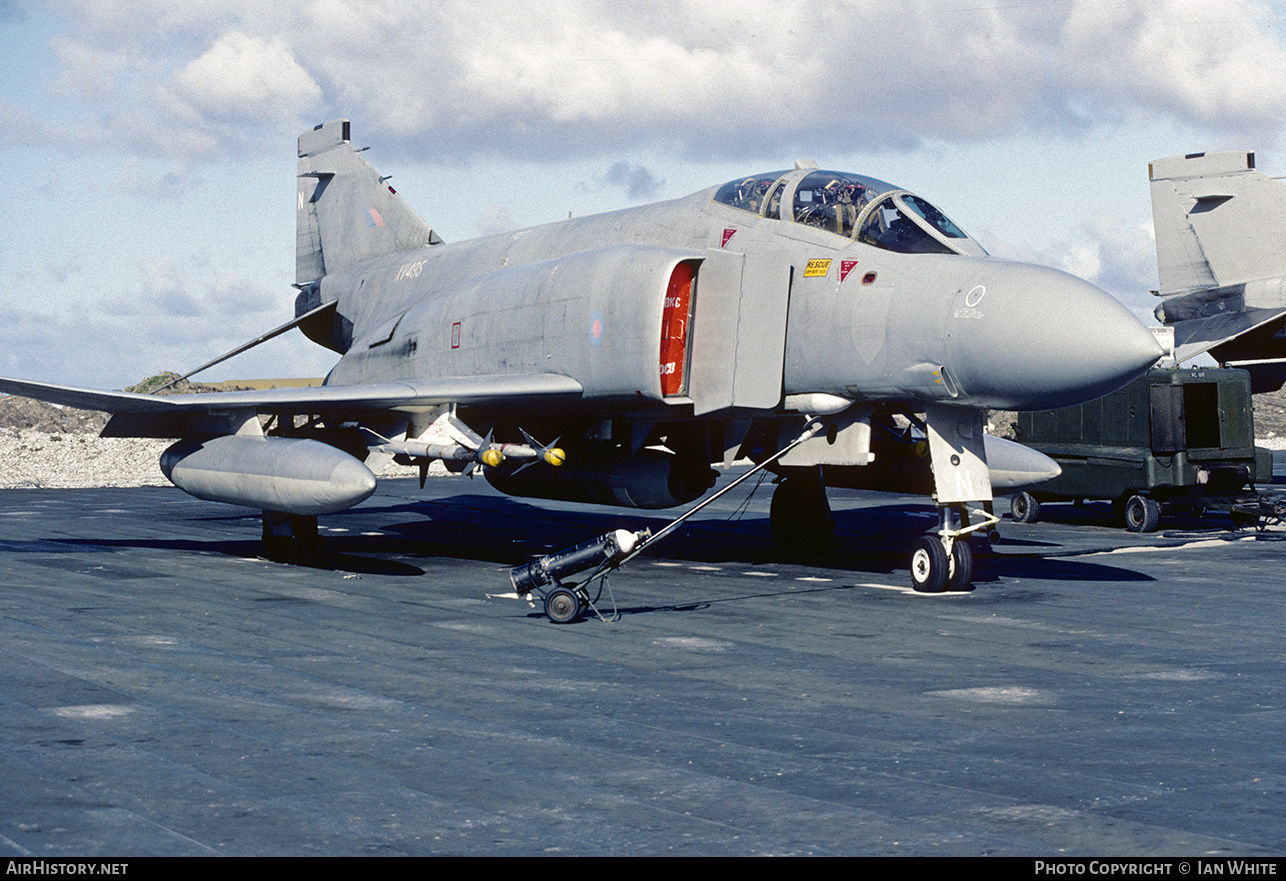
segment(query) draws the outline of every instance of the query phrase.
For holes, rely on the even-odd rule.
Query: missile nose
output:
[[[986,406],[1002,409],[1051,409],[1095,399],[1119,388],[1149,369],[1164,353],[1153,333],[1116,299],[1090,283],[1055,269],[1019,263],[996,263],[973,289],[960,292],[948,321],[955,357],[953,376],[962,392]]]

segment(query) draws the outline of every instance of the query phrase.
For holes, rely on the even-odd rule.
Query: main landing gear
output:
[[[827,498],[820,467],[804,469],[792,470],[790,474],[781,478],[772,496],[770,510],[770,521],[773,537],[781,547],[791,551],[813,551],[825,549],[834,543],[835,523]]]
[[[265,557],[272,562],[311,565],[322,557],[322,543],[318,530],[317,516],[293,515],[275,511],[264,510],[262,520],[262,537]]]

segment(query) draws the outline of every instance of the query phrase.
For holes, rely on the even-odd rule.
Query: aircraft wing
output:
[[[447,403],[473,403],[515,401],[551,397],[580,397],[583,387],[575,380],[562,374],[531,374],[527,375],[488,375],[351,385],[290,388],[160,396],[114,391],[103,391],[16,379],[0,378],[0,391],[72,407],[104,411],[114,414],[113,422],[104,431],[104,436],[179,436],[172,432],[186,416],[242,410],[279,414],[346,412],[354,414],[382,410],[410,410]]]
[[[1256,309],[1185,320],[1174,323],[1176,360],[1182,363],[1210,350],[1216,349],[1282,317],[1284,311],[1263,309]]]

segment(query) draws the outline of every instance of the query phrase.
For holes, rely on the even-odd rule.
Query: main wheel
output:
[[[1041,506],[1039,501],[1028,492],[1020,492],[1011,496],[1011,514],[1014,521],[1021,523],[1034,523],[1039,519]]]
[[[1231,517],[1233,528],[1237,530],[1251,528],[1258,529],[1260,519],[1257,514],[1240,511],[1232,511]]]
[[[544,605],[547,616],[553,623],[562,624],[569,623],[580,617],[581,609],[580,599],[572,589],[559,585],[545,594]]]
[[[1136,495],[1130,498],[1126,503],[1124,511],[1124,518],[1126,527],[1129,531],[1137,533],[1147,533],[1155,531],[1159,524],[1161,510],[1160,505],[1156,500]]]
[[[321,558],[323,547],[318,531],[317,516],[291,515],[274,511],[264,510],[262,520],[262,537],[265,557],[274,562],[307,565],[316,565]]]
[[[913,546],[910,566],[912,585],[916,591],[935,593],[940,592],[946,587],[949,575],[950,563],[947,552],[940,538],[935,535],[925,535],[918,539]]]
[[[790,550],[818,550],[827,548],[834,542],[835,522],[828,503],[819,468],[791,470],[777,486],[772,497],[770,509],[770,523],[774,538],[782,548]]]
[[[950,571],[947,579],[946,590],[951,591],[960,591],[967,590],[971,585],[973,566],[973,555],[971,546],[966,539],[957,539],[953,543],[950,561]]]

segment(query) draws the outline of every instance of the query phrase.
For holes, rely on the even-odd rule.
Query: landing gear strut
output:
[[[998,519],[992,510],[992,490],[986,457],[983,414],[947,404],[928,404],[926,408],[923,429],[929,443],[935,500],[938,506],[939,522],[937,530],[919,539],[914,545],[911,560],[911,581],[915,590],[924,592],[959,591],[969,588],[973,572],[973,556],[970,540],[971,533],[981,530],[990,538]],[[978,510],[966,507],[972,501],[981,502],[984,509]],[[979,523],[970,526],[970,514],[978,515]]]
[[[265,557],[273,562],[307,564],[314,562],[322,555],[322,543],[318,533],[317,516],[293,515],[275,511],[263,510],[262,535]]]
[[[820,550],[834,543],[835,522],[827,499],[820,466],[803,469],[792,469],[778,484],[772,496],[770,511],[770,522],[774,538],[781,547],[792,551]]]

